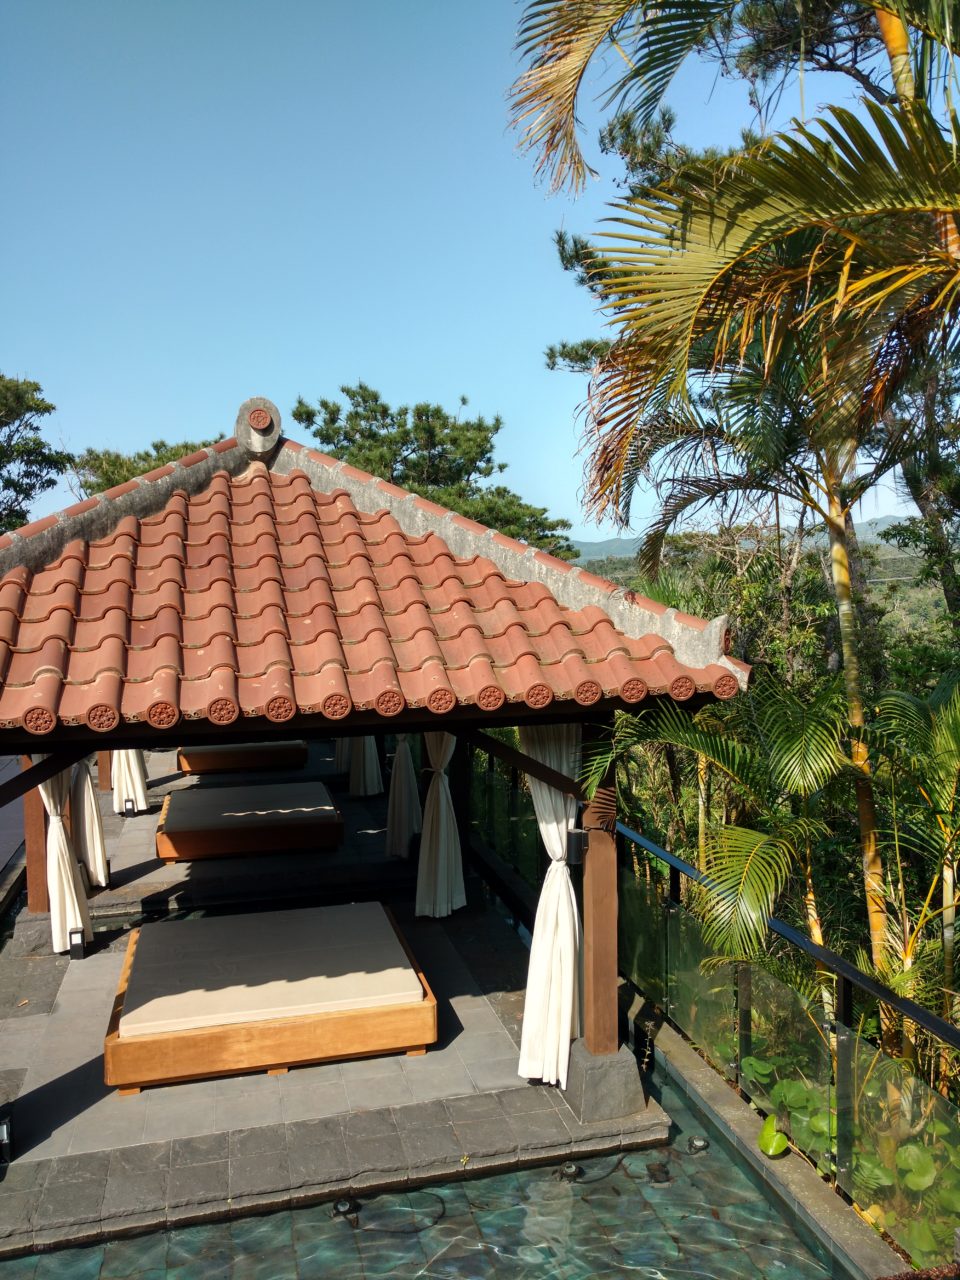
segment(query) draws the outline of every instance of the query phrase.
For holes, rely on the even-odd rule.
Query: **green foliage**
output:
[[[72,460],[68,452],[52,448],[43,438],[40,427],[41,421],[55,410],[55,406],[44,399],[41,384],[29,380],[12,378],[0,374],[0,531],[15,529],[30,520],[30,508],[40,495],[54,487],[58,478],[66,472]]]
[[[170,443],[162,439],[152,442],[149,448],[127,453],[113,450],[88,448],[73,460],[73,470],[76,487],[86,497],[124,483],[216,443],[223,435],[207,440]]]
[[[767,1116],[758,1136],[758,1146],[763,1153],[770,1157],[776,1157],[782,1155],[788,1150],[789,1144],[787,1137],[777,1127],[777,1117],[772,1114]]]
[[[567,536],[569,521],[550,518],[545,508],[534,507],[504,485],[483,483],[504,471],[506,464],[494,460],[494,440],[502,425],[501,419],[466,418],[448,413],[442,406],[424,402],[392,409],[375,390],[362,383],[341,388],[347,403],[321,398],[314,407],[300,397],[293,411],[293,419],[311,431],[325,452],[488,526],[567,560],[577,556]]]

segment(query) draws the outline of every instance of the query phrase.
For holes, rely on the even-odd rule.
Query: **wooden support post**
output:
[[[103,793],[112,791],[111,778],[111,752],[107,751],[97,751],[97,774],[98,790]]]
[[[49,901],[46,870],[46,845],[47,819],[45,809],[38,789],[34,788],[23,795],[23,816],[28,913],[44,913],[49,911]],[[32,763],[30,755],[24,755],[21,762],[23,770],[30,768]]]
[[[612,767],[591,800],[583,810],[583,827],[590,832],[584,863],[583,884],[584,1009],[584,1037],[587,1051],[599,1055],[617,1054],[619,1046],[618,1030],[617,881],[617,854],[615,834],[616,812],[615,778]]]

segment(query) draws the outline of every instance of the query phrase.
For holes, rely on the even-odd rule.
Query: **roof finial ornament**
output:
[[[237,416],[235,433],[238,444],[247,456],[266,462],[278,446],[281,436],[281,420],[279,411],[274,403],[264,397],[252,397],[242,404]]]

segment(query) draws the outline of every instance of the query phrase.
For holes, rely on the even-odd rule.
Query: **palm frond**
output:
[[[783,890],[796,857],[796,847],[788,835],[776,835],[737,826],[729,825],[719,829],[708,841],[708,872],[714,891],[711,895],[709,913],[704,922],[704,937],[708,944],[727,954],[745,955],[756,952],[762,945],[769,920],[778,896]]]
[[[735,10],[738,0],[671,0],[664,6],[650,7],[633,0],[532,0],[522,14],[516,49],[530,63],[511,89],[512,124],[523,129],[520,146],[537,152],[536,172],[549,175],[554,190],[566,186],[579,190],[590,173],[578,141],[578,103],[589,67],[605,47],[625,69],[601,97],[603,109],[629,107],[641,123],[651,118],[678,68],[716,22]]]
[[[688,714],[669,703],[646,715],[644,728],[648,738],[692,751],[706,758],[747,794],[753,803],[759,807],[765,804],[768,790],[763,763],[754,750],[731,734],[716,728],[703,727]]]
[[[822,431],[849,432],[851,417],[872,424],[909,371],[916,350],[938,330],[960,342],[960,263],[937,239],[936,214],[960,211],[960,162],[929,110],[920,103],[901,111],[870,105],[867,123],[837,107],[825,121],[778,136],[718,172],[686,169],[667,187],[619,206],[601,287],[619,337],[592,379],[588,418],[597,438],[588,490],[595,511],[622,508],[625,466],[646,423],[688,401],[691,378],[741,372],[753,351],[763,351],[762,372],[767,376],[787,342],[795,349],[806,330],[817,360],[808,362],[808,382],[784,402],[816,409]]]
[[[848,762],[841,745],[849,732],[843,693],[835,682],[801,700],[787,687],[770,680],[757,682],[752,695],[763,736],[763,748],[771,774],[780,786],[788,793],[810,797],[841,772]]]

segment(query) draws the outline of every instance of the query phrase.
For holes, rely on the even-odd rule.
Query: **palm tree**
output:
[[[846,534],[852,492],[861,493],[862,447],[905,377],[919,349],[941,335],[955,336],[960,276],[955,214],[960,206],[958,164],[938,124],[916,95],[905,19],[953,52],[956,41],[952,6],[895,3],[877,19],[901,109],[871,108],[871,130],[849,112],[835,110],[821,128],[798,128],[727,164],[686,168],[666,187],[621,204],[599,287],[618,336],[591,385],[590,416],[596,435],[589,486],[593,507],[622,517],[631,479],[656,457],[656,430],[684,418],[694,381],[720,381],[728,406],[751,360],[765,383],[798,379],[789,362],[801,352],[799,385],[792,392],[816,434],[795,439],[794,463],[804,501],[824,519],[830,537],[832,574],[840,622],[872,958],[882,967],[887,925],[884,879],[866,747]],[[586,169],[577,139],[576,104],[586,70],[600,48],[613,46],[628,65],[607,101],[632,101],[642,118],[653,111],[676,68],[714,23],[737,8],[716,0],[686,0],[647,12],[622,0],[535,0],[526,10],[519,43],[533,63],[514,88],[515,118],[557,185],[583,183]],[[763,462],[766,444],[750,430],[723,434],[729,452],[752,455],[749,464],[720,475],[683,477],[665,508],[660,526],[726,489],[778,485],[778,468]],[[767,418],[777,455],[785,463],[785,433]],[[888,456],[873,470],[880,475],[897,459]]]
[[[874,730],[879,750],[883,753],[899,782],[906,781],[914,798],[907,821],[897,823],[909,847],[926,861],[934,863],[941,888],[940,907],[931,915],[940,914],[943,963],[943,1017],[952,1019],[956,1011],[955,969],[957,886],[957,860],[960,853],[960,671],[946,674],[928,699],[920,699],[901,692],[889,694],[879,704]],[[920,925],[932,916],[925,910]]]
[[[715,887],[704,929],[706,941],[724,953],[743,957],[763,948],[768,920],[793,871],[802,877],[803,917],[812,942],[826,945],[816,891],[814,862],[817,845],[829,834],[819,811],[823,789],[850,766],[841,745],[845,730],[845,705],[835,685],[827,686],[805,701],[771,678],[763,678],[743,700],[717,711],[707,707],[693,718],[674,707],[618,718],[614,739],[588,762],[588,786],[603,776],[611,759],[621,759],[639,747],[654,743],[691,752],[717,772],[739,799],[741,820],[734,823],[710,823],[704,833],[705,869]],[[831,1013],[831,993],[825,985],[822,995]]]

